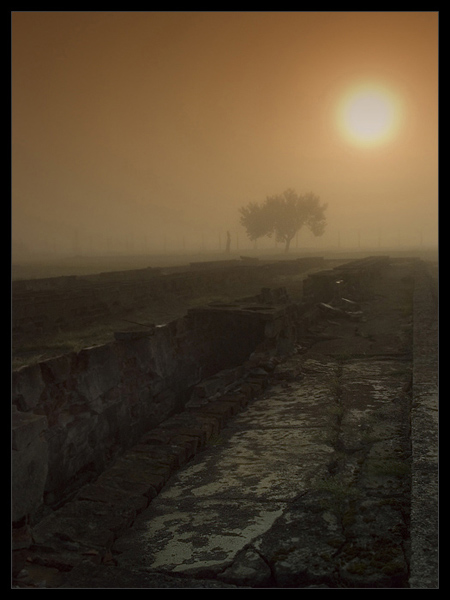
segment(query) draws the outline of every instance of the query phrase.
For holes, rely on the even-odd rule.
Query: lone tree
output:
[[[253,241],[261,237],[275,235],[276,241],[285,243],[285,252],[289,251],[290,242],[299,230],[304,226],[308,227],[316,237],[324,234],[326,222],[325,216],[326,204],[320,205],[320,198],[311,192],[300,196],[293,189],[288,189],[283,194],[267,197],[265,201],[259,204],[252,202],[240,209],[241,216],[240,221],[245,228],[249,239]]]

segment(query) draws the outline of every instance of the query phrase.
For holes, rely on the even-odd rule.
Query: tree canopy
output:
[[[285,251],[288,252],[291,240],[302,227],[306,226],[316,237],[324,234],[326,223],[325,214],[326,204],[321,205],[319,197],[311,192],[299,196],[293,189],[288,189],[280,195],[269,196],[261,203],[252,202],[240,209],[241,216],[240,221],[246,230],[249,239],[253,241],[261,237],[274,235],[277,241],[285,243]]]

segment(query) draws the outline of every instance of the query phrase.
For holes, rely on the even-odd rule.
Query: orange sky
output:
[[[305,232],[300,245],[334,245],[337,238],[353,247],[359,234],[370,246],[381,233],[386,244],[435,243],[437,238],[438,192],[438,12],[265,12],[261,13],[147,12],[12,12],[12,241],[26,243],[32,252],[50,248],[70,252],[77,243],[98,253],[130,239],[136,252],[148,248],[186,246],[197,250],[200,238],[213,249],[228,229],[245,243],[245,234],[239,224],[238,207],[292,187],[301,193],[312,191],[328,204],[328,228],[322,239]],[[336,107],[346,90],[362,81],[372,81],[387,87],[402,103],[402,122],[393,140],[372,149],[351,145],[336,126]]]

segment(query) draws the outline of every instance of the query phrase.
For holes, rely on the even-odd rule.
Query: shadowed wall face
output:
[[[294,342],[295,330],[292,323],[294,314],[288,306],[256,306],[243,308],[236,306],[194,309],[185,317],[163,327],[122,338],[118,341],[72,353],[19,369],[13,373],[13,521],[17,522],[28,515],[35,516],[43,503],[56,506],[84,484],[98,476],[110,461],[138,442],[144,433],[184,407],[194,386],[202,380],[222,370],[240,366],[258,346],[276,353],[289,351]]]

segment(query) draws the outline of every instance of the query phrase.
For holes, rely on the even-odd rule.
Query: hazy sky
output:
[[[12,240],[25,242],[32,251],[50,247],[60,250],[74,248],[74,243],[98,251],[112,248],[113,241],[133,240],[135,251],[159,245],[195,247],[201,238],[212,246],[229,230],[244,242],[245,234],[239,223],[238,207],[292,187],[300,193],[312,191],[328,204],[326,234],[320,239],[305,231],[301,244],[336,244],[336,236],[354,246],[358,234],[372,244],[380,233],[388,243],[436,242],[438,204],[438,12],[12,12]],[[397,111],[391,137],[371,147],[347,136],[337,109],[345,96],[359,84],[381,86],[393,99]]]

